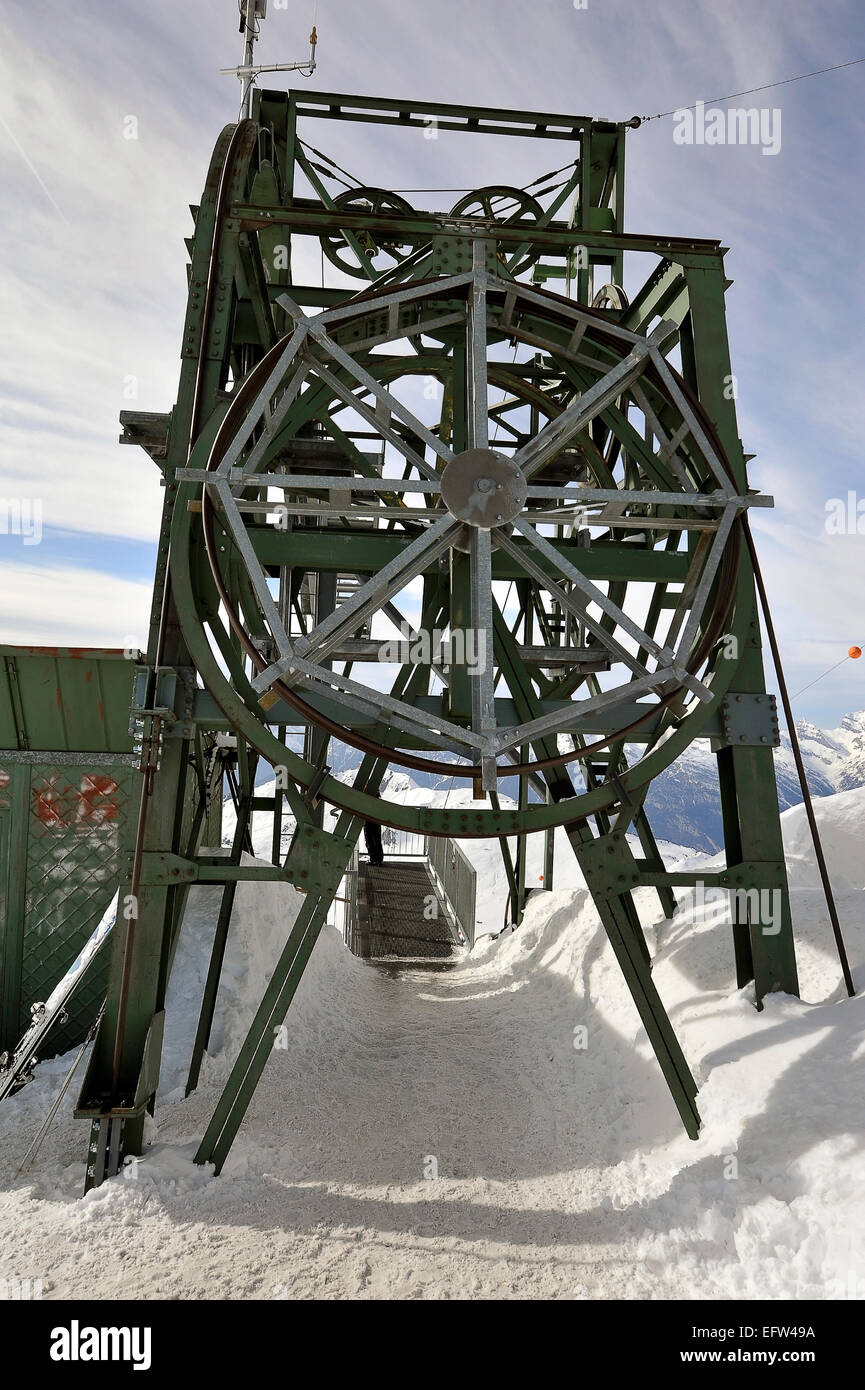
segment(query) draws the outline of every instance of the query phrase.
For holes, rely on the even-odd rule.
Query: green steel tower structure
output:
[[[178,400],[169,415],[125,413],[124,440],[145,447],[162,471],[165,496],[148,650],[136,677],[132,716],[140,739],[140,813],[128,832],[107,1002],[76,1112],[91,1122],[87,1183],[93,1186],[142,1148],[145,1115],[155,1104],[169,974],[190,884],[222,884],[223,897],[189,1077],[193,1087],[207,1042],[238,880],[281,879],[304,896],[197,1156],[220,1170],[367,820],[432,837],[497,837],[517,921],[526,894],[525,836],[545,832],[550,887],[553,831],[561,827],[573,849],[687,1132],[697,1137],[696,1086],[655,986],[634,890],[653,888],[666,915],[696,875],[665,870],[644,807],[653,780],[700,738],[716,752],[728,867],[699,878],[737,891],[754,910],[761,889],[777,890],[784,912],[767,928],[756,910],[737,914],[732,943],[739,986],[754,980],[756,994],[798,990],[772,751],[779,738],[773,698],[766,693],[752,564],[746,543],[747,508],[771,503],[750,489],[737,424],[725,316],[724,250],[717,242],[624,232],[625,125],[576,116],[295,91],[249,91],[249,113],[219,136],[195,218]],[[361,163],[371,126],[422,142],[424,132],[520,142],[560,168],[526,188],[483,185],[445,209],[416,208],[402,192],[357,184],[321,149],[351,122]],[[472,794],[453,807],[411,806],[388,799],[386,774],[392,766],[449,779]],[[226,775],[239,811],[231,850],[219,853],[208,827]],[[243,864],[252,813],[273,814],[272,863]],[[351,779],[331,773],[335,745],[357,751]],[[256,793],[258,763],[277,768],[275,794]]]

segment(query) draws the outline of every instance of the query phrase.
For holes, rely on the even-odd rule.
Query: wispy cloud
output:
[[[1,115],[0,124],[39,186],[42,190],[46,198],[64,223],[68,223],[65,214],[56,201],[51,191],[45,183],[41,175],[16,135]]]
[[[146,647],[151,589],[150,583],[132,583],[113,574],[90,569],[17,564],[13,561],[0,563],[0,591],[4,596],[0,620],[0,643],[31,645]]]
[[[7,297],[0,378],[4,395],[0,496],[36,492],[43,499],[46,528],[70,527],[93,535],[93,571],[99,571],[100,536],[154,539],[162,500],[157,470],[140,451],[117,447],[117,416],[133,391],[142,410],[168,410],[174,401],[186,290],[184,238],[219,129],[236,114],[237,84],[218,73],[240,54],[232,1],[187,0],[180,26],[171,0],[92,0],[83,16],[62,0],[41,0],[38,27],[0,23],[0,122],[0,164],[8,209],[0,237]],[[865,219],[865,187],[856,176],[865,130],[862,68],[855,68],[755,98],[783,110],[782,153],[768,160],[757,149],[674,146],[670,120],[649,123],[628,137],[628,223],[630,230],[721,238],[728,247],[730,333],[745,448],[756,453],[754,481],[778,495],[778,514],[760,519],[758,535],[793,683],[805,684],[858,621],[862,539],[825,535],[825,498],[865,486],[859,451],[862,296],[858,229]],[[865,53],[865,37],[856,0],[820,7],[805,0],[691,0],[639,5],[632,0],[592,0],[580,11],[569,1],[439,0],[435,7],[387,0],[322,0],[317,89],[585,113],[620,119],[718,95]],[[426,142],[410,131],[380,132],[333,122],[316,131],[333,157],[367,181],[389,187],[522,183],[565,161],[561,145],[524,144],[449,136]],[[26,588],[13,628],[22,640],[53,628],[72,569],[53,570],[46,555],[44,570],[30,563],[11,577]],[[123,623],[116,606],[140,604],[139,585],[116,581],[106,622],[106,578],[95,572],[75,591],[74,625],[90,629],[89,641]],[[312,9],[300,3],[269,13],[260,48],[261,60],[288,61],[302,53]],[[831,718],[864,699],[857,667],[808,692],[802,711]],[[127,116],[136,117],[138,139],[124,139]],[[628,285],[647,269],[634,261]]]

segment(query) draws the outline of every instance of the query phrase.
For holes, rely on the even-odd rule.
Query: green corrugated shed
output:
[[[123,650],[0,646],[0,749],[24,749],[51,751],[131,753],[132,742],[128,729],[134,661],[125,657]]]
[[[122,651],[0,646],[0,1050],[14,1046],[29,1023],[31,1004],[44,1000],[75,958],[110,901],[116,886],[120,848],[139,780],[128,727],[134,664]],[[63,1051],[82,1039],[103,995],[109,954],[106,950],[72,1000],[68,1023],[53,1032],[51,1051]]]

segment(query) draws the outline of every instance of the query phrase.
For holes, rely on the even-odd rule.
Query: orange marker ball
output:
[[[859,659],[862,654],[862,649],[858,646],[851,646],[848,650],[848,656],[853,659]]]

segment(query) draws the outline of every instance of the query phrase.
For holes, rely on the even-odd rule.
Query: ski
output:
[[[65,1006],[94,960],[115,924],[117,914],[119,893],[115,893],[111,903],[94,931],[70,968],[58,983],[46,1001],[34,1003],[31,1007],[32,1023],[15,1049],[0,1054],[0,1101],[32,1080],[34,1067],[39,1059],[39,1052],[55,1023],[66,1020]]]

